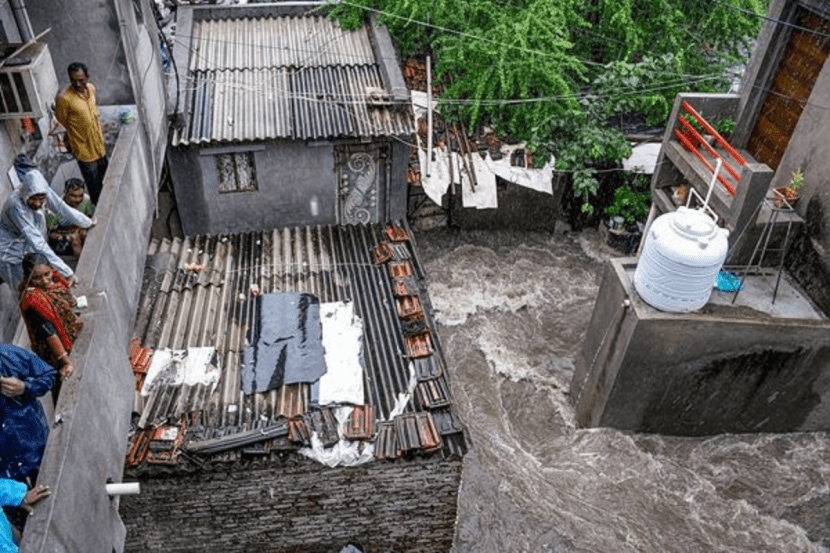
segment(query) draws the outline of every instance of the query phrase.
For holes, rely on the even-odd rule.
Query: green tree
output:
[[[729,90],[728,67],[742,61],[759,29],[770,0],[544,0],[346,0],[330,4],[330,14],[349,29],[363,23],[367,14],[375,13],[388,28],[405,56],[418,52],[433,54],[435,79],[446,85],[439,104],[444,117],[474,126],[483,122],[526,142],[542,164],[551,152],[557,157],[557,169],[572,172],[575,193],[583,199],[583,210],[591,211],[590,199],[598,187],[594,172],[597,165],[619,161],[631,152],[618,125],[610,124],[623,114],[643,116],[651,125],[666,121],[675,95],[681,91],[715,92]]]

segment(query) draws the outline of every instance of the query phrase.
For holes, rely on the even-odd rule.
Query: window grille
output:
[[[217,164],[217,168],[219,175],[219,193],[243,192],[254,191],[258,190],[255,172],[254,161],[252,152],[221,154],[216,156]]]

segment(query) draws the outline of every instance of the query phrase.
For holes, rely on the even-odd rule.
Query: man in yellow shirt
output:
[[[71,84],[58,94],[55,101],[55,117],[66,130],[67,145],[77,161],[93,204],[97,205],[103,186],[103,181],[108,165],[102,128],[99,119],[94,86],[88,82],[88,69],[82,62],[72,62],[67,69]]]

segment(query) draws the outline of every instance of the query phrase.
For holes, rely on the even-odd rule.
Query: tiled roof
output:
[[[323,17],[300,17],[250,18],[194,21],[190,48],[184,126],[173,131],[173,145],[237,142],[270,139],[323,139],[343,137],[366,137],[412,134],[413,126],[409,105],[393,104],[386,88],[366,27],[351,32],[343,30],[335,22]]]
[[[372,443],[375,459],[396,459],[409,453],[459,455],[466,451],[465,435],[453,410],[447,375],[411,234],[402,226],[363,225],[296,228],[227,236],[209,236],[152,242],[148,256],[131,357],[139,389],[156,351],[214,347],[221,372],[218,384],[162,382],[142,401],[127,465],[171,464],[216,457],[233,460],[240,456],[298,449],[308,445],[314,431],[325,446],[337,442],[339,429],[346,440]],[[242,352],[260,315],[256,293],[302,292],[315,295],[322,302],[351,302],[363,323],[364,404],[357,406],[346,421],[337,421],[333,407],[312,406],[311,383],[285,384],[274,390],[246,395],[241,390]],[[412,396],[402,407],[400,397],[408,393]]]

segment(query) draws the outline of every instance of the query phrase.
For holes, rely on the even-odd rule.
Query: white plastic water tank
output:
[[[728,250],[728,230],[719,228],[711,218],[700,211],[680,206],[676,211],[662,215],[654,220],[647,232],[641,257],[638,262],[634,277],[635,289],[645,302],[657,309],[668,312],[685,313],[700,309],[707,303]]]

